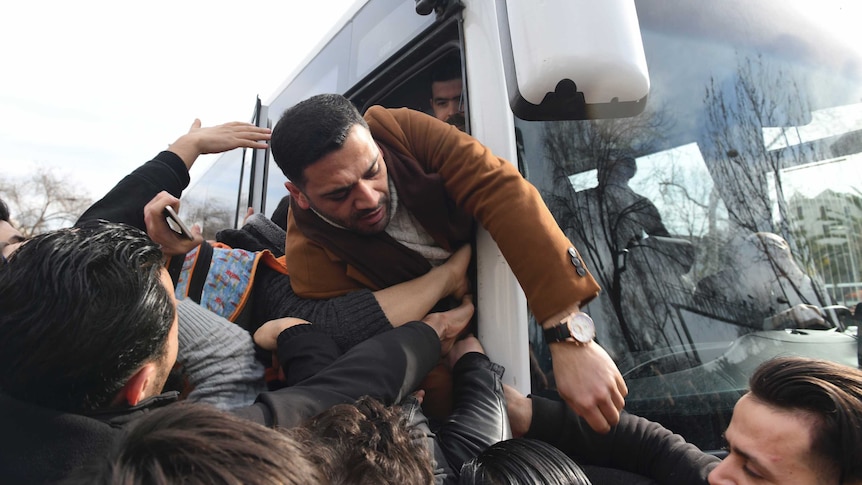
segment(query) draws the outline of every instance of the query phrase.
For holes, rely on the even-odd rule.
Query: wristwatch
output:
[[[544,330],[544,336],[547,343],[562,342],[572,342],[581,345],[591,342],[595,337],[595,326],[593,320],[588,314],[579,311],[571,314],[562,319],[559,324]]]

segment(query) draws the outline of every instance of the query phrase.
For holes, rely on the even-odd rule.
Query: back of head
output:
[[[270,145],[275,162],[290,181],[302,188],[305,182],[303,174],[305,169],[326,155],[342,147],[352,127],[358,124],[367,129],[368,125],[355,107],[349,100],[338,94],[320,94],[312,97],[298,103],[285,111],[273,130]]]
[[[80,413],[107,408],[134,372],[142,365],[163,355],[175,312],[172,298],[162,280],[162,252],[142,231],[125,225],[94,222],[78,228],[64,229],[37,236],[23,244],[0,271],[0,368],[0,389],[13,398],[63,411]]]
[[[760,366],[752,376],[749,383],[751,396],[764,404],[787,411],[805,412],[815,417],[818,424],[814,428],[812,452],[819,455],[825,471],[831,469],[842,479],[839,483],[862,483],[862,392],[862,370],[856,369],[829,361],[796,357],[783,357],[770,360]]]
[[[115,484],[138,485],[183,483],[187,485],[238,484],[259,485],[280,484],[312,484],[324,483],[317,468],[309,461],[302,446],[290,437],[277,431],[200,404],[179,403],[148,413],[137,421],[109,455],[69,480],[66,484]]]
[[[442,82],[454,80],[462,80],[462,75],[460,55],[457,53],[448,54],[435,64],[430,72],[429,87],[436,82]]]
[[[354,404],[337,405],[309,420],[302,431],[308,444],[317,448],[316,454],[330,484],[346,485],[401,484],[430,484],[435,482],[431,466],[430,453],[421,441],[413,440],[405,418],[399,407],[388,407],[374,399],[364,396]]]
[[[560,450],[542,441],[523,438],[515,438],[499,442],[489,447],[478,456],[462,465],[459,484],[466,485],[590,485],[590,481],[578,465]]]

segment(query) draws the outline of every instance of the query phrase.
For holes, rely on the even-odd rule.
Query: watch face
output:
[[[595,333],[595,329],[593,321],[586,313],[577,313],[572,316],[569,323],[571,334],[577,341],[585,343],[593,340]]]

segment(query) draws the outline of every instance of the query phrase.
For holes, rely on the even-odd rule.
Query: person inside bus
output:
[[[438,119],[458,127],[461,131],[465,131],[465,123],[462,74],[460,57],[457,53],[447,55],[434,66],[430,74],[430,104],[433,115]]]
[[[0,474],[9,483],[40,483],[58,480],[93,457],[102,454],[128,425],[147,411],[175,403],[176,392],[163,392],[163,386],[178,354],[177,305],[169,275],[162,265],[163,252],[141,231],[126,225],[95,221],[38,235],[19,245],[0,269],[0,365],[5,370],[0,376]],[[353,402],[363,395],[370,395],[389,405],[406,397],[441,357],[441,349],[465,329],[469,321],[452,312],[429,314],[423,321],[411,322],[354,346],[322,371],[294,386],[261,394],[254,404],[231,411],[236,415],[264,425],[293,426],[335,404]]]
[[[593,340],[592,321],[578,309],[597,296],[599,288],[578,253],[560,229],[535,188],[508,162],[498,158],[471,136],[424,113],[405,109],[369,108],[364,119],[348,99],[336,94],[315,95],[286,110],[272,132],[271,147],[274,158],[288,180],[285,185],[291,195],[286,256],[294,291],[303,298],[330,298],[365,288],[380,289],[423,275],[472,239],[474,219],[488,229],[518,279],[537,322],[551,332],[568,327],[570,319],[582,320],[587,328],[580,340],[562,338],[549,344],[557,386],[562,397],[597,430],[607,432],[618,420],[628,388],[609,354]]]
[[[862,377],[862,370],[829,361],[799,357],[779,357],[761,364],[749,378],[749,391],[737,401],[730,424],[725,433],[729,454],[723,461],[702,452],[679,436],[651,421],[624,413],[618,426],[608,435],[597,434],[561,403],[536,396],[525,396],[509,386],[505,386],[512,432],[515,436],[542,440],[554,445],[578,462],[596,483],[613,483],[599,466],[628,471],[652,478],[660,484],[684,484],[739,485],[760,483],[790,485],[833,484],[862,485]],[[637,483],[629,480],[620,483]]]

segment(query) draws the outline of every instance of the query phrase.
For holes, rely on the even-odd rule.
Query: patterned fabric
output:
[[[261,253],[250,252],[242,249],[232,249],[213,245],[213,255],[211,261],[199,261],[200,246],[186,254],[181,273],[174,293],[178,299],[189,298],[195,299],[195,295],[189,295],[189,284],[196,265],[201,264],[208,264],[208,270],[206,279],[200,299],[201,306],[229,320],[234,321],[246,303],[248,294],[251,288],[251,282],[257,262]]]

